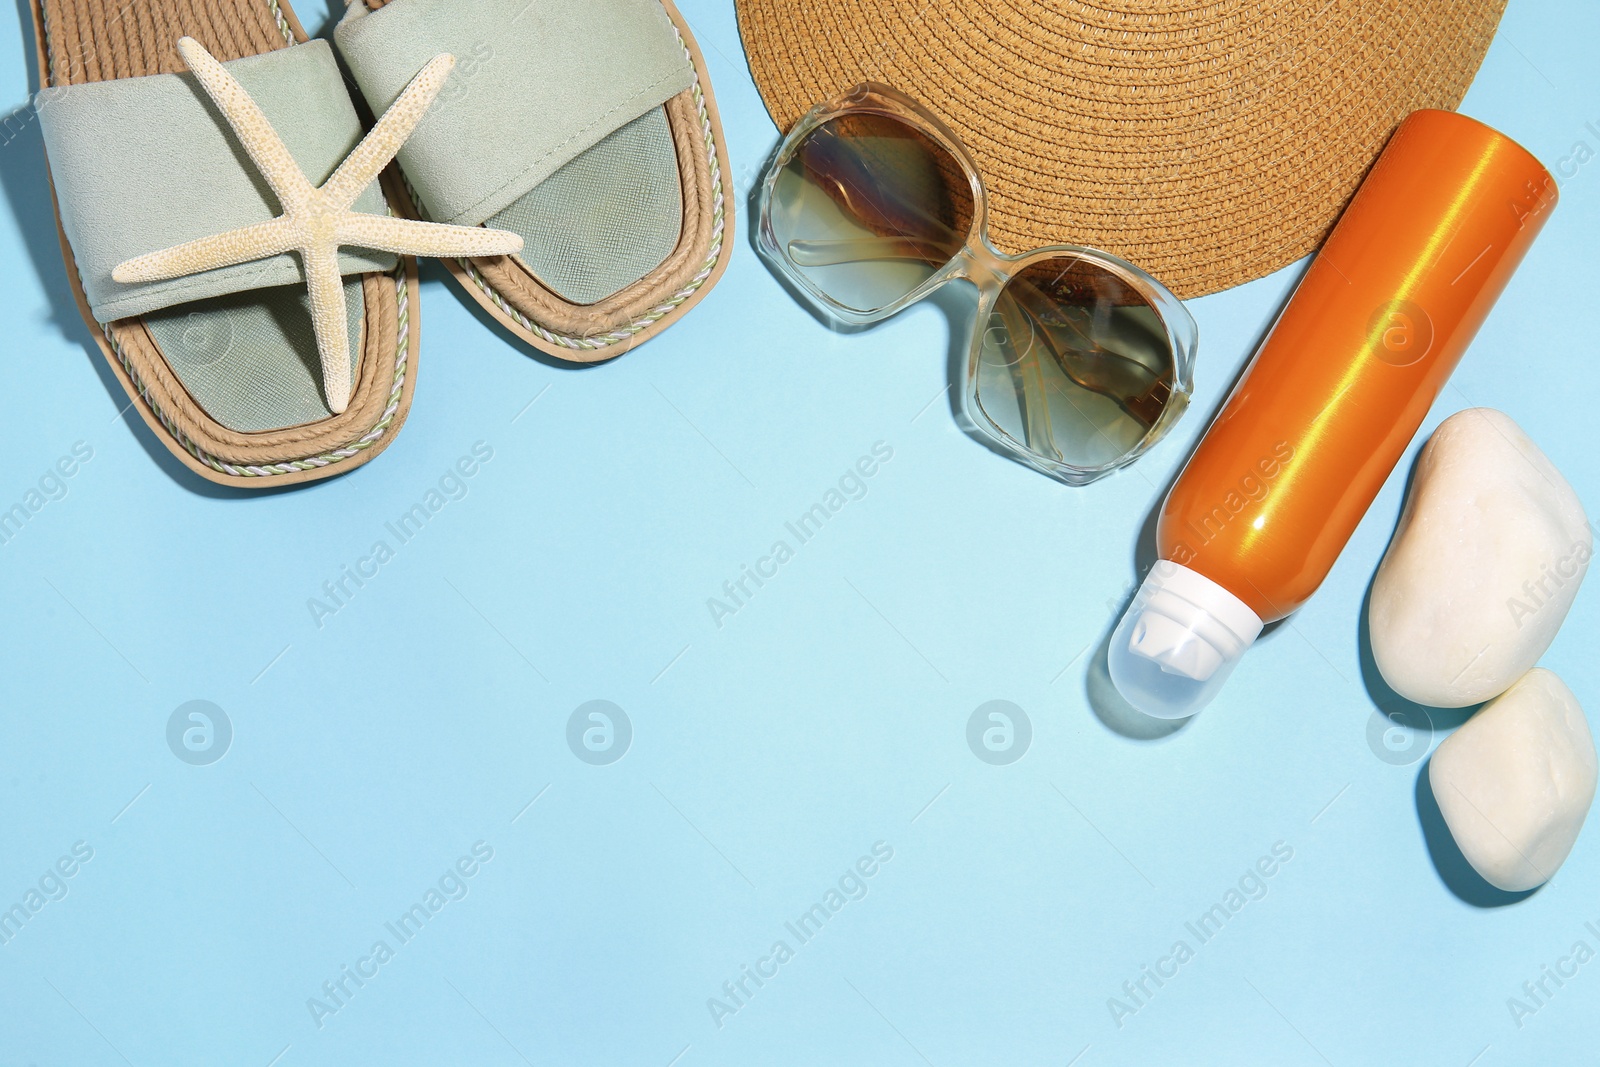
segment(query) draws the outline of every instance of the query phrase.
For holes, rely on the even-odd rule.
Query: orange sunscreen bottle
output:
[[[1557,201],[1556,182],[1529,152],[1491,128],[1452,112],[1424,109],[1401,123],[1167,497],[1158,524],[1158,561],[1111,638],[1108,670],[1126,700],[1148,714],[1171,719],[1191,716],[1211,700],[1266,623],[1286,617],[1314,594],[1397,462]]]

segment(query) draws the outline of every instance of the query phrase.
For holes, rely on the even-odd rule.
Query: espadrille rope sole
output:
[[[389,398],[380,419],[364,434],[347,445],[297,460],[259,465],[241,465],[229,463],[210,454],[196,445],[189,437],[150,396],[135,367],[128,358],[114,332],[107,326],[103,327],[103,333],[140,397],[167,431],[197,460],[220,474],[247,479],[268,478],[327,468],[360,455],[372,447],[388,432],[401,404],[408,366],[410,335],[409,289],[405,272],[402,266],[394,275],[398,308],[397,357]]]

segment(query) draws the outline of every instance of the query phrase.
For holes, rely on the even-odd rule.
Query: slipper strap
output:
[[[186,72],[73,84],[41,90],[35,103],[50,164],[63,230],[70,244],[91,311],[100,323],[141,315],[185,302],[280,285],[304,285],[304,276],[295,253],[162,282],[123,284],[112,281],[111,271],[124,260],[277,217],[282,211],[229,127],[192,75]],[[315,41],[225,63],[259,105],[311,181],[322,183],[362,138],[362,128],[328,43]],[[339,259],[344,275],[393,271],[395,255],[347,249]],[[375,182],[354,204],[357,211],[387,215],[387,204]]]
[[[455,55],[458,65],[435,105],[399,154],[400,164],[433,221],[477,226],[511,205],[563,166],[618,129],[691,87],[695,72],[663,6],[654,0],[394,0],[374,13],[362,2],[352,3],[334,38],[375,115],[386,109],[424,65],[442,52]]]

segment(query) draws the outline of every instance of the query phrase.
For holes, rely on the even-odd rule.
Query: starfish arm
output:
[[[338,208],[349,207],[394,157],[426,114],[444,85],[456,62],[453,55],[445,53],[435,57],[422,69],[322,188],[330,203]]]
[[[331,412],[338,415],[347,409],[352,392],[347,310],[343,282],[339,269],[337,247],[311,249],[304,253],[313,324],[322,370],[325,399]]]
[[[240,83],[205,48],[192,38],[184,37],[177,44],[184,61],[223,115],[286,211],[304,202],[313,187],[264,114]]]
[[[375,215],[352,213],[341,222],[339,244],[416,256],[443,258],[476,258],[512,254],[522,250],[524,242],[520,236],[508,231],[478,227],[453,226]]]
[[[297,231],[280,218],[192,241],[125,261],[114,268],[112,275],[114,281],[124,284],[157,282],[264,259],[292,250],[297,246]]]

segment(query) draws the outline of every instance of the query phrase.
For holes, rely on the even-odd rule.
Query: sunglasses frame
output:
[[[815,107],[799,120],[777,149],[758,192],[758,249],[787,279],[838,322],[853,327],[885,321],[952,281],[967,280],[979,290],[979,309],[972,330],[960,419],[1007,455],[1036,470],[1071,485],[1085,485],[1134,462],[1165,436],[1181,417],[1191,397],[1198,329],[1193,318],[1175,294],[1137,266],[1102,250],[1066,244],[1047,246],[1016,256],[1000,252],[990,243],[987,228],[987,193],[980,172],[959,138],[923,106],[891,87],[869,81]],[[1038,261],[1077,258],[1107,271],[1139,294],[1161,321],[1173,362],[1173,390],[1161,414],[1137,444],[1113,460],[1097,466],[1078,466],[1041,454],[1003,429],[984,411],[978,397],[978,377],[987,330],[1001,293],[1015,276]],[[839,117],[864,114],[880,115],[904,124],[946,150],[963,170],[973,199],[972,222],[963,247],[941,268],[910,292],[877,310],[862,311],[840,303],[816,285],[779,245],[773,224],[772,207],[777,182],[802,145],[818,128]]]

